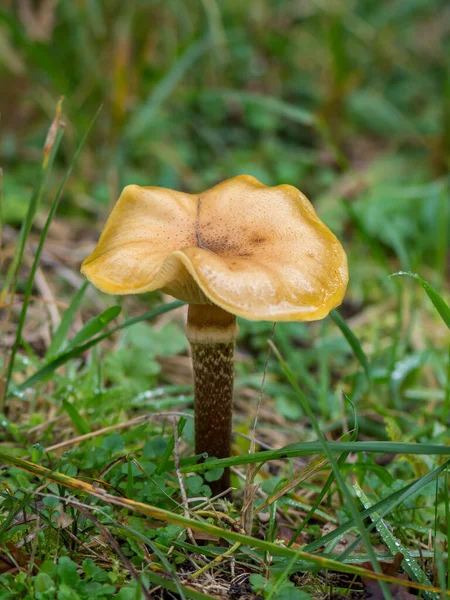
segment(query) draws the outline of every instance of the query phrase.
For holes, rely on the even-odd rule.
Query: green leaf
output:
[[[70,584],[64,584],[64,583],[59,586],[57,598],[59,600],[83,600],[77,592],[73,588]]]
[[[136,585],[131,585],[133,586],[128,586],[121,589],[118,593],[116,597],[116,600],[136,600],[136,598],[140,598],[140,597],[137,593],[137,589]]]
[[[157,533],[156,538],[159,542],[165,546],[169,547],[172,543],[184,530],[184,528],[174,524],[168,524],[167,526],[156,529]]]
[[[255,573],[254,573],[250,575],[250,580],[249,578],[250,583],[255,591],[259,591],[264,589],[267,585],[269,583],[262,575]]]
[[[204,475],[205,479],[207,482],[211,482],[219,480],[221,476],[222,477],[224,470],[223,468],[217,468],[207,471]]]
[[[43,572],[53,579],[55,579],[57,575],[57,565],[50,559],[46,559],[40,566],[40,572]]]
[[[111,435],[107,436],[103,439],[101,443],[101,447],[111,452],[117,452],[122,451],[125,446],[125,442],[122,436],[116,432]]]
[[[34,589],[36,593],[50,592],[55,589],[55,585],[52,579],[46,573],[40,572],[34,579]]]
[[[76,587],[76,586],[80,580],[77,570],[77,565],[69,557],[63,556],[59,559],[58,566],[58,574],[60,579],[62,583],[67,585],[71,587]]]
[[[107,354],[103,363],[104,369],[104,373],[108,381],[114,383],[118,386],[127,389],[129,394],[135,395],[153,388],[156,381],[156,377],[160,372],[160,366],[151,352],[142,349],[126,347],[122,347]]]
[[[203,478],[198,475],[193,475],[185,479],[185,483],[186,489],[190,496],[198,496],[203,485]]]
[[[162,437],[154,437],[146,442],[143,449],[143,453],[144,457],[148,459],[161,458],[164,454],[168,445],[168,441]]]
[[[47,507],[50,508],[55,508],[60,502],[60,500],[58,498],[50,496],[47,496],[42,499],[43,504]]]
[[[437,311],[448,328],[450,329],[450,308],[449,306],[442,297],[430,284],[415,273],[401,271],[393,274],[391,277],[400,276],[407,276],[411,277],[415,279],[420,283],[430,299]]]
[[[124,336],[124,342],[126,346],[140,351],[149,353],[154,356],[172,356],[187,350],[187,340],[184,332],[182,328],[173,323],[168,323],[156,331],[152,326],[145,323],[141,323],[131,329],[127,330]]]

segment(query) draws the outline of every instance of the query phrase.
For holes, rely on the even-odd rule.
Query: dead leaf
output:
[[[379,562],[383,574],[405,580],[405,586],[398,584],[387,584],[390,592],[394,600],[417,600],[417,596],[412,595],[408,590],[408,583],[409,579],[406,573],[398,573],[404,557],[402,553],[397,553],[394,557],[393,562]],[[380,581],[362,577],[362,581],[368,594],[367,599],[370,600],[384,600],[385,597],[381,586]],[[366,563],[362,563],[360,566],[369,570],[373,571],[372,563],[368,562]]]
[[[30,557],[14,544],[10,542],[3,546],[4,550],[0,549],[0,573],[14,572],[18,569],[24,569],[29,567]],[[40,561],[34,560],[35,564],[38,565]],[[36,568],[34,565],[32,571],[34,574]]]
[[[368,580],[364,581],[366,593],[370,594],[366,596],[367,600],[385,600],[385,596],[380,584],[379,581],[372,580],[366,579]],[[386,584],[392,596],[393,600],[417,600],[417,596],[413,595],[409,592],[402,586],[398,584]]]
[[[59,506],[58,504],[58,515],[56,519],[56,523],[58,527],[64,529],[68,527],[73,523],[74,519],[69,515],[65,512],[64,507],[61,503]]]

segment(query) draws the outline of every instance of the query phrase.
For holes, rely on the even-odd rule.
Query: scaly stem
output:
[[[234,368],[233,364],[234,344],[238,330],[235,316],[214,305],[193,305],[189,305],[186,335],[191,345],[193,366],[195,394],[195,449],[197,454],[204,453],[217,458],[225,458],[230,456],[231,448]],[[230,471],[226,469],[221,479],[211,484],[212,491],[215,495],[230,487]]]

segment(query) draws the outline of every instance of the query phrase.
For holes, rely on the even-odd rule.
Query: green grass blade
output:
[[[412,580],[422,583],[431,587],[432,585],[424,572],[406,547],[402,545],[400,541],[395,537],[386,524],[381,516],[375,510],[370,516],[381,537],[388,548],[393,555],[400,551],[404,557],[402,564],[404,569]],[[366,509],[371,508],[371,502],[359,485],[355,481],[354,488],[357,495]],[[434,593],[426,593],[426,597],[432,600],[438,600],[438,596]]]
[[[86,421],[81,415],[77,409],[74,404],[71,403],[64,398],[62,401],[63,408],[69,417],[78,433],[81,435],[87,434],[91,432],[91,429]]]
[[[371,381],[370,366],[367,358],[358,339],[346,322],[336,310],[335,310],[330,313],[331,318],[341,331],[346,340],[350,346],[355,356],[358,360],[363,368],[369,382]]]
[[[291,546],[296,540],[313,516],[328,492],[335,479],[332,471],[320,492],[300,525],[296,530],[289,541],[288,546]],[[337,464],[339,468],[344,465],[350,452],[344,452],[338,457]],[[358,434],[358,426],[356,416],[356,412],[354,426],[350,441],[356,441]]]
[[[79,307],[89,284],[87,280],[78,291],[74,297],[70,305],[64,314],[58,328],[55,332],[50,345],[46,353],[45,358],[48,359],[57,355],[65,344],[69,331],[76,313]]]
[[[203,38],[192,43],[179,58],[170,70],[154,89],[152,93],[139,109],[134,114],[125,130],[125,140],[132,141],[146,134],[151,123],[161,106],[168,98],[173,90],[182,78],[187,70],[200,58],[210,44],[209,38]]]
[[[251,92],[225,89],[216,91],[206,92],[204,96],[213,98],[216,97],[222,98],[227,101],[241,102],[250,105],[256,105],[267,110],[267,112],[275,114],[302,125],[311,126],[316,124],[316,118],[314,114],[306,110],[284,101],[272,96]]]
[[[440,598],[444,598],[443,592],[449,588],[446,582],[446,569],[444,561],[445,560],[445,556],[440,546],[436,546],[435,551],[434,563],[435,565],[435,570],[437,570],[437,579],[439,583],[441,589],[441,593]],[[446,557],[448,560],[448,552]],[[423,594],[428,595],[426,592]]]
[[[38,184],[31,198],[26,217],[19,233],[17,244],[13,259],[6,275],[2,291],[0,295],[0,303],[9,293],[12,299],[15,294],[19,272],[22,261],[27,239],[31,229],[38,206],[43,195],[47,184],[48,174],[51,170],[57,150],[62,138],[62,132],[59,128],[56,133],[56,137],[49,154],[44,161]],[[8,392],[16,353],[21,341],[26,309],[29,299],[24,298],[18,326],[14,342],[11,349],[8,360],[7,367],[5,362],[4,378],[2,378],[2,397],[0,402],[1,410],[5,410],[7,406]]]
[[[46,221],[41,234],[32,265],[25,292],[14,343],[12,349],[6,378],[5,391],[5,395],[7,398],[9,384],[14,366],[15,357],[21,341],[23,328],[25,323],[26,315],[30,298],[33,290],[34,280],[45,241],[52,221],[58,206],[62,192],[71,173],[74,165],[83,147],[101,109],[101,106],[95,114],[77,148],[70,164],[66,172],[61,181],[58,189],[49,211]],[[51,152],[54,152],[52,147]]]
[[[285,375],[295,391],[305,413],[309,419],[319,440],[321,447],[331,466],[337,483],[341,492],[344,496],[353,519],[365,546],[374,570],[377,573],[382,574],[382,570],[378,561],[368,533],[361,518],[353,497],[345,482],[335,458],[334,454],[330,451],[320,426],[315,417],[307,399],[304,395],[298,384],[294,374],[273,343],[269,342],[279,361]],[[386,598],[391,599],[390,592],[384,581],[379,583]]]
[[[387,497],[360,513],[362,519],[364,519],[369,516],[374,512],[378,512],[383,517],[416,493],[435,479],[448,467],[450,461],[446,461],[445,463],[414,482],[405,486],[391,494]],[[337,538],[341,538],[347,531],[355,526],[352,518],[328,534],[306,545],[303,550],[310,552],[314,552],[323,546],[328,544]],[[344,555],[340,558],[344,560]]]
[[[110,323],[118,317],[121,311],[121,307],[117,305],[110,307],[98,315],[89,320],[77,333],[69,342],[67,346],[67,350],[73,349],[73,348],[82,344],[99,333]]]
[[[179,592],[177,585],[174,581],[166,577],[164,577],[151,570],[146,570],[145,576],[153,583],[159,586],[162,588],[176,593]],[[214,600],[215,597],[197,591],[184,585],[180,585],[182,591],[187,598],[191,598],[193,600]]]
[[[186,464],[184,458],[181,462],[182,466],[181,472],[201,472],[209,469],[222,467],[237,466],[254,463],[262,463],[273,460],[278,460],[324,453],[323,445],[317,441],[289,445],[277,450],[264,451],[221,459],[217,459],[197,464]],[[325,442],[326,447],[333,453],[348,452],[365,452],[382,453],[398,455],[406,454],[419,455],[437,455],[450,456],[450,446],[443,445],[377,441],[368,441],[366,442]]]
[[[388,581],[403,584],[401,580],[391,576],[370,571],[354,565],[342,563],[319,554],[313,554],[287,547],[210,524],[206,521],[193,519],[152,505],[122,497],[115,496],[84,481],[56,471],[52,471],[40,465],[11,455],[0,449],[0,461],[31,473],[38,477],[44,478],[58,483],[77,492],[95,497],[106,503],[147,516],[154,519],[182,526],[206,533],[212,536],[234,542],[238,542],[250,548],[255,548],[270,555],[284,557],[295,561],[304,561],[308,567],[314,566],[320,569],[330,569],[340,572],[344,572],[375,579],[381,582]],[[435,588],[430,589],[423,585],[415,582],[408,582],[408,586],[418,589],[427,589],[427,591],[440,591]]]
[[[437,311],[448,328],[450,329],[450,308],[449,306],[442,297],[430,284],[415,273],[401,271],[393,274],[391,277],[400,276],[407,276],[411,277],[415,279],[420,283],[430,299]]]
[[[435,478],[444,471],[442,470],[447,467],[450,461],[447,461],[442,468],[442,466],[426,476],[417,481],[399,497],[392,504],[381,516],[383,517],[393,510],[407,499],[414,493],[425,485],[424,481],[430,481]],[[352,553],[358,546],[361,540],[358,536],[346,549],[339,557],[340,560],[348,560]],[[367,528],[369,532],[376,528],[373,522]],[[430,474],[432,478],[427,479],[429,476]]]
[[[51,171],[57,151],[61,142],[63,131],[63,127],[60,119],[62,107],[62,100],[60,100],[56,111],[55,119],[49,129],[43,152],[43,160],[38,182],[32,194],[25,219],[21,227],[17,244],[13,259],[6,275],[1,297],[4,298],[12,286],[11,293],[14,294],[19,270],[22,263],[26,243],[41,199],[45,191],[48,180],[48,176]]]
[[[52,374],[56,369],[71,360],[79,356],[100,342],[119,331],[142,321],[153,318],[182,306],[184,303],[180,301],[176,301],[169,304],[161,306],[151,311],[137,317],[131,318],[120,325],[90,340],[84,344],[77,346],[61,355],[45,365],[30,377],[23,383],[16,387],[11,394],[20,393]]]

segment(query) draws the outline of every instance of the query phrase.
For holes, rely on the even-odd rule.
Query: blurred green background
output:
[[[23,189],[33,184],[33,163],[37,169],[42,145],[59,96],[64,95],[67,128],[63,147],[68,158],[100,103],[104,108],[82,162],[82,176],[72,183],[62,211],[94,213],[115,199],[120,188],[129,182],[159,185],[194,191],[239,173],[250,173],[267,184],[290,183],[299,187],[315,201],[329,195],[327,210],[337,212],[342,199],[350,198],[371,234],[392,247],[401,260],[414,262],[418,252],[427,250],[423,233],[434,236],[438,223],[440,183],[448,172],[450,137],[450,90],[448,60],[449,49],[450,7],[440,0],[333,1],[315,0],[187,0],[132,0],[125,2],[114,0],[4,1],[0,10],[0,109],[2,114],[0,156],[5,175],[6,220],[19,220],[28,197]],[[380,231],[380,221],[389,228]]]
[[[93,240],[123,186],[129,183],[164,186],[195,192],[242,172],[252,174],[268,185],[291,182],[310,197],[323,220],[341,237],[350,256],[352,300],[357,306],[368,300],[380,301],[389,285],[386,275],[398,269],[416,270],[439,286],[444,282],[448,264],[450,111],[449,51],[450,6],[439,0],[340,1],[306,0],[220,0],[132,0],[125,2],[114,0],[20,0],[3,2],[0,12],[0,93],[1,126],[0,159],[4,172],[4,219],[16,227],[23,219],[40,164],[42,145],[59,96],[65,95],[63,151],[58,158],[61,169],[68,163],[79,140],[100,104],[104,107],[67,189],[58,214],[92,231]]]

